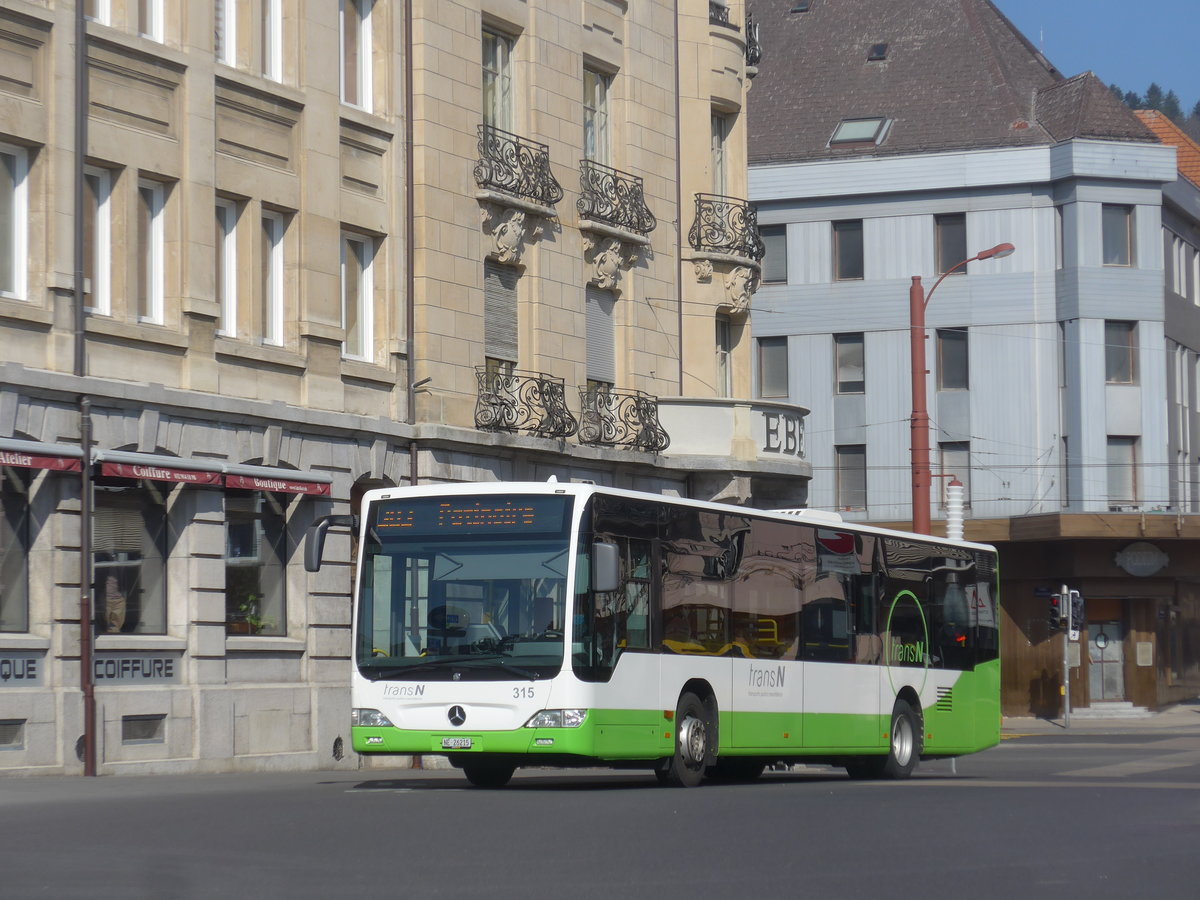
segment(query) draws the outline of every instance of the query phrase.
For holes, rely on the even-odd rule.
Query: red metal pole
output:
[[[911,426],[912,529],[913,533],[930,534],[930,475],[929,422],[926,383],[927,370],[925,350],[926,333],[925,328],[926,298],[920,276],[913,276],[910,288],[910,347],[912,403]]]

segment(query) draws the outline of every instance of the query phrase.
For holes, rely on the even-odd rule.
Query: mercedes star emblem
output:
[[[466,719],[466,713],[462,706],[454,705],[448,711],[447,715],[451,724],[457,727],[463,725]]]

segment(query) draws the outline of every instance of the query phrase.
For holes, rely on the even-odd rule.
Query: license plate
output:
[[[441,743],[442,749],[470,749],[472,746],[472,739],[468,737],[448,737],[442,739]]]

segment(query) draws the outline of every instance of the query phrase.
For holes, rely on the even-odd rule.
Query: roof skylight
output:
[[[888,120],[882,117],[844,119],[840,122],[830,140],[830,145],[856,143],[878,143],[882,140]]]

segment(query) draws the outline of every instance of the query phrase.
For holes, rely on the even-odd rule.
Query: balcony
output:
[[[493,126],[480,124],[478,147],[480,157],[474,168],[474,178],[481,189],[493,191],[546,207],[553,208],[564,196],[563,190],[552,174],[548,146],[521,137]]]
[[[590,160],[580,160],[580,196],[576,204],[581,218],[598,222],[646,236],[656,227],[656,219],[645,203],[642,178]]]
[[[765,254],[765,248],[759,233],[756,208],[744,200],[720,195],[697,193],[695,197],[696,205],[695,219],[688,235],[689,244],[695,250],[702,253],[724,254],[759,262]]]
[[[660,423],[658,415],[658,398],[639,391],[623,391],[610,388],[580,388],[582,414],[579,435],[580,443],[605,446],[621,446],[652,452],[661,452],[670,445],[670,437]]]
[[[524,432],[547,438],[564,438],[577,432],[578,422],[566,406],[564,380],[540,373],[489,370],[486,366],[476,367],[478,394],[475,415],[476,427],[483,431],[506,432]]]
[[[745,37],[746,45],[745,56],[748,69],[747,76],[753,78],[762,59],[762,48],[759,38],[759,27],[751,14],[747,11],[745,26]]]

